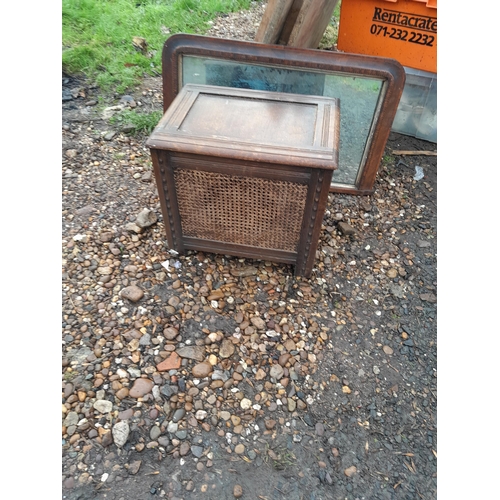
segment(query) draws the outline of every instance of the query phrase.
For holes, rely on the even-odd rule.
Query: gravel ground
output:
[[[291,266],[195,252],[180,256],[168,249],[148,148],[144,147],[146,137],[130,136],[110,125],[109,116],[119,107],[162,110],[161,78],[150,78],[130,96],[116,96],[105,111],[96,105],[100,92],[83,81],[63,75],[62,206],[62,499],[261,499],[434,499],[437,495],[437,458],[436,413],[437,387],[436,156],[392,156],[392,149],[435,150],[435,144],[391,133],[372,197],[330,195],[312,277],[308,280],[294,277]],[[262,15],[264,4],[256,4],[252,11],[217,19],[209,35],[252,40]],[[424,179],[414,180],[417,165],[423,168]]]

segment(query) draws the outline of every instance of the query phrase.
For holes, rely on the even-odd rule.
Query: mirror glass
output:
[[[380,103],[384,80],[351,74],[333,73],[299,69],[282,66],[256,64],[185,55],[181,59],[180,73],[182,80],[181,85],[192,83],[309,95],[315,95],[340,98],[340,136],[339,165],[333,176],[332,184],[354,186],[359,175],[363,162],[363,156],[370,144],[370,134]]]

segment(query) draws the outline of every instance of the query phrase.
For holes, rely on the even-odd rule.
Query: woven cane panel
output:
[[[210,172],[176,168],[174,174],[177,195],[183,235],[185,236],[264,248],[284,250],[295,252],[299,241],[307,191],[307,185],[286,181],[272,180],[253,177],[244,177]]]

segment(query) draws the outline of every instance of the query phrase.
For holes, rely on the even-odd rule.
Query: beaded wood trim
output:
[[[174,175],[183,235],[190,237],[272,249],[278,249],[296,252],[299,241],[307,194],[308,185],[290,182],[252,177],[235,176],[212,172],[175,168]]]

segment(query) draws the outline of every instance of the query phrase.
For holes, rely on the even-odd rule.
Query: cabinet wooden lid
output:
[[[340,127],[339,100],[332,98],[204,85],[185,84],[146,142],[149,148],[229,158],[335,170],[338,164],[339,131]]]

